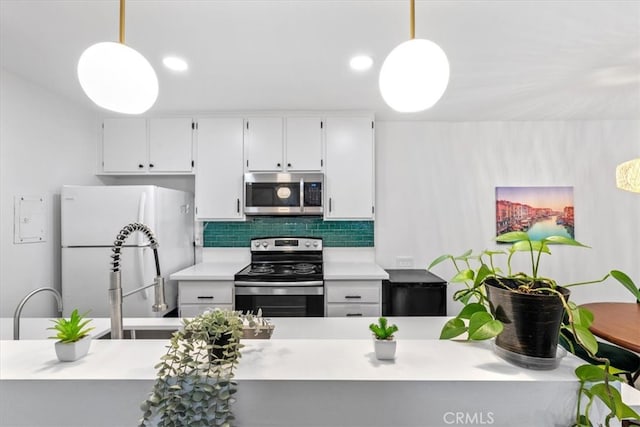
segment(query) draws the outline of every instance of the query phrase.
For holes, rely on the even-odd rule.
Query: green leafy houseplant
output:
[[[62,318],[51,320],[55,325],[46,329],[58,331],[56,335],[48,338],[58,339],[61,343],[73,343],[78,341],[87,336],[94,328],[86,326],[91,322],[91,319],[85,319],[87,313],[79,314],[77,309],[74,309],[69,319]]]
[[[378,360],[391,360],[395,358],[396,346],[396,342],[394,339],[394,333],[398,331],[398,327],[395,325],[388,326],[388,320],[384,317],[380,317],[377,324],[373,323],[369,325],[369,329],[373,332],[374,338],[374,345],[375,355]]]
[[[589,401],[583,413],[578,403],[575,426],[591,426],[588,416],[594,397],[599,397],[612,412],[606,418],[607,425],[614,416],[620,419],[638,417],[634,411],[622,402],[618,391],[609,384],[617,379],[608,359],[595,356],[598,349],[597,341],[589,329],[593,319],[593,314],[569,301],[567,287],[600,283],[612,277],[638,298],[640,294],[636,285],[625,273],[614,269],[600,279],[558,286],[554,279],[539,276],[539,268],[542,254],[551,254],[550,245],[587,246],[575,240],[560,236],[550,236],[538,241],[531,240],[526,232],[510,232],[496,237],[497,242],[512,244],[507,251],[497,251],[485,250],[475,256],[470,250],[459,256],[443,255],[435,259],[429,266],[428,270],[449,259],[457,270],[450,283],[463,283],[465,287],[455,292],[453,298],[463,304],[460,313],[444,325],[440,338],[449,339],[465,334],[468,340],[484,340],[500,336],[506,328],[514,327],[509,320],[507,325],[502,321],[504,307],[493,304],[489,296],[495,289],[525,296],[524,310],[537,311],[532,305],[536,304],[537,297],[554,297],[566,313],[568,321],[564,323],[559,319],[556,333],[571,333],[579,345],[584,348],[591,358],[601,362],[602,366],[584,365],[576,369],[576,374],[581,384],[579,393]],[[513,272],[511,264],[513,257],[520,251],[531,259],[531,273]],[[506,265],[504,269],[497,264],[498,258],[506,256]]]
[[[184,319],[182,328],[173,334],[167,352],[156,366],[157,377],[150,395],[141,405],[143,416],[139,423],[140,426],[158,425],[159,427],[198,426],[230,426],[234,418],[230,408],[238,385],[233,381],[234,371],[240,357],[240,339],[243,333],[243,321],[239,312],[215,309],[204,313],[190,320]]]
[[[395,324],[388,326],[388,320],[384,317],[380,317],[378,320],[378,324],[373,323],[369,325],[369,328],[373,333],[378,340],[393,340],[393,334],[398,331],[398,327]]]

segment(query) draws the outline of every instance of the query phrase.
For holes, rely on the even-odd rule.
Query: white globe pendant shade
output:
[[[155,71],[147,60],[138,52],[122,43],[110,42],[103,42],[92,45],[84,51],[79,60],[77,69],[79,81],[81,86],[89,98],[100,107],[116,112],[128,114],[140,114],[148,110],[156,101],[158,94],[158,81]]]
[[[379,77],[379,86],[382,97],[389,106],[399,112],[418,112],[430,108],[441,98],[445,91],[449,80],[449,63],[445,53],[437,44],[425,39],[411,39],[395,47],[386,58],[382,65]]]

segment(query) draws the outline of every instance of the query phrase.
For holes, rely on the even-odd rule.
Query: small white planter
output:
[[[77,360],[85,356],[88,352],[90,347],[91,341],[91,336],[88,335],[76,342],[70,343],[64,343],[60,341],[55,343],[55,348],[56,354],[59,360],[65,362],[69,362]]]
[[[396,341],[392,339],[393,340],[379,340],[374,337],[374,346],[376,358],[380,360],[391,360],[395,359],[396,347]]]

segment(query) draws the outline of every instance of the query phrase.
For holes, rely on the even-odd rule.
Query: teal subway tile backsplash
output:
[[[266,237],[323,237],[324,247],[374,247],[374,221],[324,221],[320,218],[312,217],[253,217],[244,222],[205,222],[203,235],[204,247],[249,247],[251,238]]]

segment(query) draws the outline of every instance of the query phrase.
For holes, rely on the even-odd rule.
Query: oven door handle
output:
[[[235,295],[302,295],[324,295],[324,286],[308,287],[286,286],[287,287],[263,286],[257,286],[253,287],[245,286],[237,286],[235,289]]]
[[[319,287],[323,286],[323,281],[271,281],[267,282],[251,281],[235,281],[234,283],[236,287]]]

